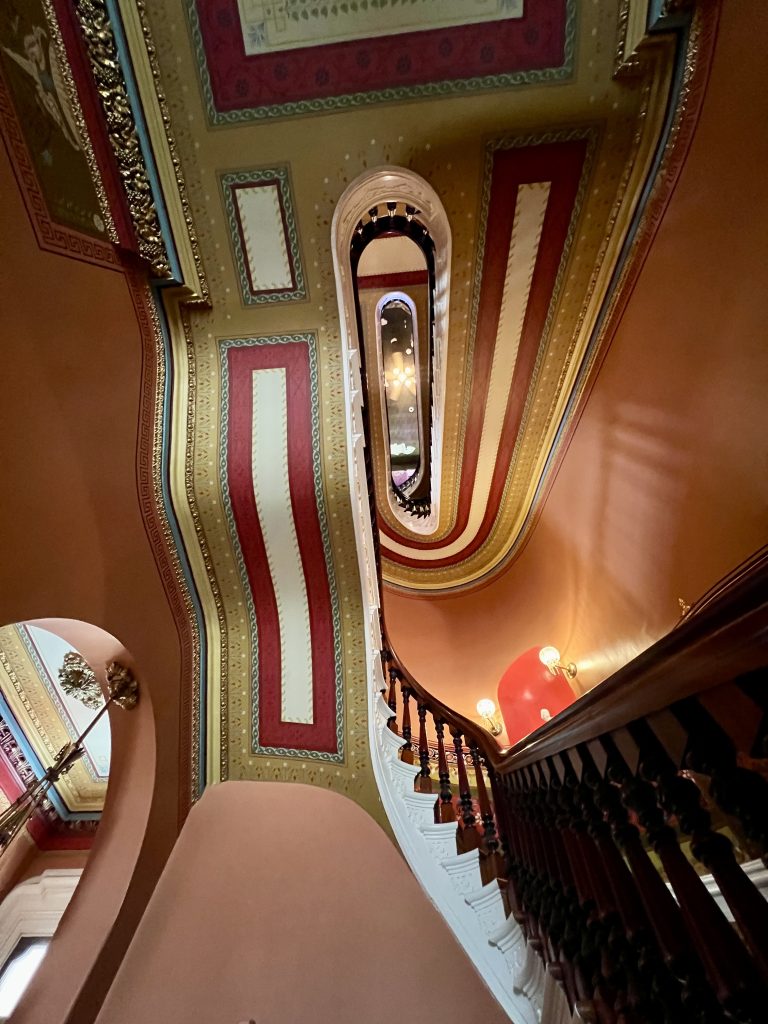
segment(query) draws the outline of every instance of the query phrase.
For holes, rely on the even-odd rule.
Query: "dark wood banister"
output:
[[[385,643],[404,681],[416,696],[448,724],[476,741],[490,765],[503,775],[663,709],[674,702],[716,686],[768,661],[768,546],[759,551],[718,584],[696,604],[676,628],[534,732],[509,748],[501,749],[486,729],[447,706],[416,680],[398,656],[384,623]]]

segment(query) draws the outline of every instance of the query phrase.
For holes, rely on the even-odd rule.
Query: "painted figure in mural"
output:
[[[72,117],[55,51],[44,28],[37,24],[23,39],[24,54],[20,54],[6,46],[2,46],[10,58],[18,64],[33,80],[35,84],[37,102],[45,114],[55,122],[69,144],[76,150],[80,150],[77,129]]]

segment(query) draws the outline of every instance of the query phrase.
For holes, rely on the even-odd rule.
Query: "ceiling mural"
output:
[[[56,238],[62,201],[77,222],[57,243],[64,250],[90,217],[90,244],[98,249],[104,173],[139,185],[108,208],[103,230],[135,253],[155,244],[154,274],[178,283],[158,300],[169,352],[164,438],[169,491],[202,610],[205,685],[191,698],[202,747],[192,754],[201,782],[258,777],[308,782],[338,789],[382,817],[368,759],[365,630],[349,483],[344,362],[331,230],[345,188],[371,169],[402,168],[425,180],[446,212],[450,235],[450,319],[446,336],[438,504],[428,527],[413,529],[386,501],[389,445],[411,448],[418,431],[387,441],[385,385],[422,367],[404,335],[400,362],[381,360],[376,404],[382,419],[371,428],[384,580],[390,586],[438,592],[477,585],[513,558],[600,345],[600,317],[656,158],[668,105],[676,40],[664,31],[647,36],[648,3],[611,1],[576,4],[575,0],[410,0],[114,0],[81,0],[59,26],[80,45],[62,51],[55,16],[71,7],[56,0],[41,0],[22,18],[0,20],[0,102],[4,130],[40,238]],[[56,685],[56,652],[27,626],[0,631],[0,658],[9,721],[22,722],[28,756],[48,762],[81,722]],[[403,291],[419,326],[431,318],[423,267],[397,255],[397,241],[382,239],[390,256],[363,266],[360,285],[364,317],[374,319],[386,291]],[[93,814],[104,799],[105,742],[63,779],[59,795],[65,814]],[[100,118],[123,112],[108,141],[113,153],[90,153],[83,129],[98,106]],[[114,89],[107,78],[121,54],[108,22],[119,19],[131,66]],[[63,55],[77,50],[91,77],[70,75]],[[64,154],[80,168],[73,178],[49,170],[65,166]]]
[[[571,72],[576,0],[541,0],[523,4],[521,0],[439,0],[412,0],[408,5],[392,0],[239,0],[187,0],[187,11],[209,117],[213,124],[340,109],[372,102],[445,95],[567,78]]]
[[[117,241],[117,237],[88,135],[81,128],[83,116],[55,18],[47,15],[44,0],[28,0],[20,11],[16,4],[3,5],[0,15],[0,63],[50,215],[58,222],[101,239]]]
[[[466,3],[392,5],[386,35],[380,29],[381,5],[322,3],[159,0],[134,8],[154,40],[152,77],[136,74],[146,95],[162,81],[166,131],[171,129],[211,302],[191,307],[166,299],[174,385],[168,396],[170,489],[205,619],[207,688],[202,706],[205,780],[258,778],[308,782],[338,789],[382,817],[368,759],[363,610],[349,488],[344,364],[331,232],[335,208],[348,185],[372,168],[405,167],[429,183],[445,209],[450,228],[450,327],[447,344],[439,516],[431,533],[411,531],[384,501],[379,503],[384,579],[390,585],[436,591],[476,585],[512,557],[594,351],[594,328],[654,158],[667,104],[674,42],[660,36],[628,78],[615,78],[620,2],[576,4],[560,0],[523,3],[482,0],[468,16]],[[375,305],[394,286],[427,289],[421,269],[404,263],[396,283],[387,259],[383,281],[375,265],[364,269],[365,303]],[[377,477],[387,472],[380,443],[371,452]],[[426,295],[418,293],[412,308],[427,323]]]
[[[523,0],[477,0],[469,7],[464,0],[442,0],[438,7],[432,0],[411,0],[407,6],[395,0],[296,0],[239,0],[238,7],[246,55],[347,41],[369,39],[383,34],[390,35],[416,30],[432,29],[522,17]]]
[[[38,777],[54,762],[60,750],[77,736],[97,713],[97,709],[87,707],[63,689],[58,673],[66,653],[72,650],[71,645],[44,629],[26,624],[18,624],[0,628],[0,714]],[[61,819],[99,816],[104,805],[109,775],[110,741],[108,721],[102,720],[94,729],[86,745],[85,754],[55,785],[52,801]]]

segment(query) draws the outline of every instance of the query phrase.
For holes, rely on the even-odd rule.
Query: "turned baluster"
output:
[[[419,702],[417,708],[419,723],[419,755],[420,771],[415,781],[415,790],[423,793],[432,793],[432,783],[430,763],[430,750],[427,735],[426,724],[427,706]]]
[[[391,715],[388,721],[388,728],[398,734],[397,717],[397,682],[400,677],[399,671],[394,667],[390,666],[389,671],[389,682],[388,705],[390,709]]]
[[[703,965],[692,945],[681,910],[647,853],[637,827],[630,819],[627,809],[635,811],[639,822],[651,839],[664,824],[650,786],[634,779],[607,737],[601,740],[610,757],[607,773],[609,782],[603,793],[606,815],[636,881],[638,893],[656,938],[669,975],[663,975],[657,989],[674,1008],[668,1018],[675,1024],[681,1017],[705,1024],[713,1024],[722,1020],[722,1012],[706,979]],[[682,1014],[674,1011],[678,1000],[682,1007]]]
[[[460,827],[457,833],[457,847],[459,853],[468,852],[480,846],[480,835],[476,826],[476,821],[469,781],[466,769],[463,746],[463,736],[461,732],[455,729],[451,729],[456,757],[459,789],[459,806],[461,814]]]
[[[470,743],[470,756],[474,770],[478,805],[483,830],[482,841],[480,845],[481,853],[480,867],[483,884],[488,884],[492,879],[505,877],[505,870],[493,810],[489,797],[484,775],[482,758],[476,742],[473,739]]]
[[[619,952],[627,975],[631,1005],[639,1020],[675,1024],[683,1018],[699,1021],[720,1020],[722,1016],[707,985],[699,964],[695,959],[695,981],[679,910],[643,848],[637,828],[631,824],[626,810],[621,802],[619,787],[608,780],[617,754],[608,739],[589,745],[600,756],[603,770],[589,773],[588,783],[593,791],[594,806],[600,812],[606,831],[596,825],[597,841],[602,850],[607,871],[624,926],[624,937],[618,940]],[[684,1008],[681,981],[696,993],[697,1007],[690,998]],[[645,907],[649,904],[657,926],[653,930]],[[670,953],[677,939],[677,953]],[[688,961],[684,963],[680,953],[685,952]],[[673,960],[676,967],[674,974],[669,965]]]
[[[402,715],[402,737],[405,741],[400,753],[401,760],[409,764],[414,764],[415,759],[412,748],[411,738],[410,699],[412,691],[407,685],[401,682],[401,691],[403,704]]]
[[[616,1020],[612,1005],[614,998],[606,984],[604,947],[608,936],[603,919],[608,909],[598,853],[587,831],[587,825],[579,799],[581,787],[577,772],[581,767],[581,760],[572,751],[558,755],[563,767],[563,784],[560,797],[564,820],[563,839],[570,863],[578,899],[578,912],[570,922],[564,939],[574,971],[574,983],[579,995],[579,1002],[588,1006],[601,1023]]]
[[[452,800],[451,786],[444,742],[444,721],[438,718],[434,720],[438,744],[439,807],[438,812],[439,821],[443,823],[456,822],[456,815]]]
[[[659,857],[680,906],[687,929],[721,1005],[738,1021],[756,1024],[763,1016],[754,989],[755,969],[734,931],[680,848],[675,831],[667,822],[659,802],[660,794],[650,783],[656,773],[654,764],[655,738],[643,721],[630,725],[629,730],[641,752],[640,779],[631,779],[621,795],[625,803],[638,813],[640,824],[646,829],[651,845]]]
[[[522,820],[517,803],[517,796],[513,776],[500,776],[491,770],[489,777],[497,815],[504,815],[500,820],[497,816],[498,826],[503,820],[503,835],[507,856],[503,866],[506,883],[503,889],[507,910],[526,932],[527,926],[519,884],[520,877],[525,868],[523,844],[525,824]],[[470,753],[478,794],[478,807],[482,824],[482,805],[480,799],[481,790],[485,788],[485,780],[477,774],[482,772],[479,749],[475,741],[470,740]],[[486,792],[485,801],[489,800]]]
[[[600,797],[604,783],[589,750],[585,748],[580,750],[584,765],[580,801],[590,835],[600,857],[601,876],[608,891],[607,905],[612,909],[600,911],[606,930],[603,970],[610,984],[617,992],[615,1007],[620,1013],[635,1015],[641,1020],[659,1021],[680,1019],[681,1011],[679,996],[675,999],[675,987],[650,936],[632,876],[617,846]],[[596,746],[596,753],[603,751]]]
[[[742,936],[765,980],[768,980],[768,905],[736,861],[732,844],[726,836],[712,831],[710,813],[701,805],[699,789],[691,780],[678,775],[673,764],[667,757],[658,756],[648,768],[650,780],[656,784],[661,804],[669,819],[677,821],[682,832],[691,836],[691,852],[712,874],[731,909]]]
[[[687,732],[689,745],[685,765],[693,771],[709,777],[711,798],[723,812],[735,818],[748,842],[764,857],[768,853],[768,778],[760,773],[768,771],[768,763],[763,758],[751,759],[745,749],[740,760],[735,743],[694,697],[672,706],[671,711]],[[757,718],[760,713],[759,706],[752,705]],[[750,765],[758,770],[751,770]]]

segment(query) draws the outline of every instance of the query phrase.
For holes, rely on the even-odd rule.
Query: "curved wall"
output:
[[[445,702],[474,718],[477,698],[492,695],[504,670],[516,656],[534,644],[553,644],[579,665],[579,684],[585,689],[606,677],[670,629],[679,617],[678,596],[690,603],[768,539],[768,475],[766,461],[768,358],[765,342],[768,302],[766,282],[768,212],[765,64],[759,49],[747,42],[768,32],[768,8],[755,1],[723,5],[713,63],[697,130],[676,187],[536,525],[517,560],[499,577],[480,590],[438,599],[421,599],[387,591],[384,607],[393,644],[411,672]]]
[[[507,1020],[396,849],[376,823],[351,799],[307,785],[258,782],[230,782],[209,787],[191,812],[98,1019],[99,1024],[135,1024],[140,1021],[180,1024],[315,1022],[319,1024],[387,1024],[401,1016],[425,1022],[501,1024]],[[286,828],[270,828],[277,812]]]
[[[55,1024],[71,1011],[78,1024],[86,1023],[117,964],[179,830],[179,738],[181,653],[179,637],[143,521],[137,482],[137,444],[142,375],[146,371],[141,333],[126,275],[39,249],[4,149],[0,146],[0,204],[4,218],[0,240],[3,304],[0,328],[3,376],[2,459],[4,490],[0,511],[3,556],[0,562],[0,624],[56,616],[92,623],[118,637],[132,653],[146,698],[135,719],[113,720],[113,741],[126,753],[124,765],[115,756],[107,808],[125,776],[126,800],[104,817],[81,892],[70,907],[73,914],[95,879],[99,851],[110,843],[108,820],[116,830],[108,865],[102,865],[97,895],[84,919],[89,922],[64,970],[54,971],[56,943],[15,1017],[19,1022]],[[99,956],[98,980],[87,987],[89,1004],[77,1002],[78,993],[97,952]],[[113,640],[111,651],[92,652],[94,669],[102,669],[108,654],[125,653]],[[163,740],[155,750],[155,728]]]

